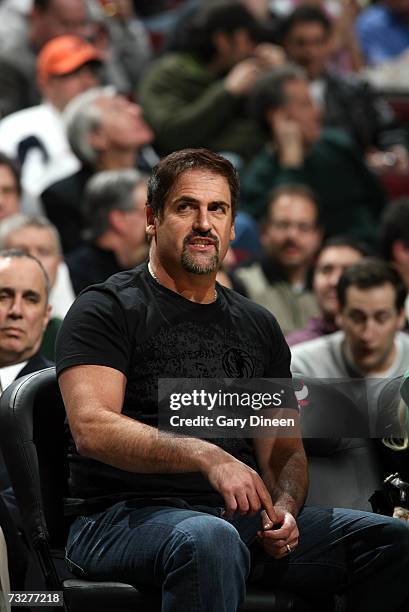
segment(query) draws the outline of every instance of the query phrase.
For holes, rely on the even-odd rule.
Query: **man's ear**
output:
[[[270,237],[268,232],[270,223],[266,220],[265,220],[261,223],[259,236],[261,245],[264,249],[268,249],[270,242]]]
[[[343,317],[342,312],[339,307],[338,311],[335,316],[335,322],[337,327],[341,329],[343,328]]]
[[[405,326],[406,322],[406,312],[404,306],[399,313],[398,317],[397,328],[398,330],[402,330]]]
[[[52,306],[51,304],[47,304],[46,309],[44,314],[43,323],[43,333],[44,333],[47,327],[49,321],[51,317]]]
[[[279,126],[281,122],[286,119],[285,111],[281,108],[268,108],[265,113],[265,120],[269,127],[272,135],[274,137],[276,130],[277,123]]]
[[[122,233],[122,228],[126,221],[125,216],[122,211],[116,209],[112,209],[109,213],[108,217],[109,225],[109,229],[116,231],[114,232]]]
[[[395,240],[392,245],[392,257],[393,261],[399,264],[403,263],[407,263],[409,256],[409,250],[406,244],[401,240]]]
[[[106,150],[106,138],[104,133],[102,129],[97,128],[87,134],[87,139],[91,147],[97,152]]]
[[[235,228],[234,223],[233,221],[230,230],[230,238],[229,236],[230,241],[233,241],[235,237]]]
[[[231,50],[231,45],[230,36],[225,32],[218,30],[212,34],[211,39],[213,45],[216,50],[216,54],[224,58],[230,54]]]
[[[153,238],[156,234],[156,230],[157,220],[154,214],[152,207],[148,204],[146,207],[146,233],[148,237]]]

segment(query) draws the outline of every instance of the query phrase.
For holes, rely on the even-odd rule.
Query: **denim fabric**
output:
[[[162,612],[235,612],[245,596],[245,584],[250,572],[251,557],[257,566],[251,578],[271,587],[278,586],[306,595],[345,593],[348,612],[406,612],[405,601],[409,602],[409,528],[396,519],[358,511],[341,509],[303,508],[297,520],[300,531],[299,547],[279,562],[263,553],[255,540],[260,524],[259,517],[234,516],[229,522],[221,517],[221,509],[209,509],[209,513],[194,510],[157,506],[138,508],[130,502],[120,502],[105,512],[86,517],[79,517],[71,527],[67,548],[67,563],[72,573],[91,579],[116,580],[150,588],[162,588]]]

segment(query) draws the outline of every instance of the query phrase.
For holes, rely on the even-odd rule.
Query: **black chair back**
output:
[[[54,367],[30,374],[16,381],[5,390],[0,401],[0,442],[22,517],[24,528],[35,550],[39,542],[47,541],[52,548],[64,545],[67,533],[64,515],[64,498],[67,494],[67,476],[66,445],[64,430],[65,410],[56,382]]]
[[[67,476],[66,445],[64,423],[65,415],[64,406],[56,383],[55,368],[49,368],[38,372],[30,374],[16,381],[5,390],[0,400],[0,442],[6,464],[20,511],[25,533],[34,550],[39,556],[49,587],[54,588],[60,584],[54,572],[50,549],[64,547],[69,522],[64,518],[64,498],[67,494]]]

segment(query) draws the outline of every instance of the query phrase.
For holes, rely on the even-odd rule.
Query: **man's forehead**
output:
[[[326,31],[324,27],[320,22],[316,21],[309,22],[302,22],[298,23],[291,28],[288,33],[286,39],[287,41],[290,37],[302,40],[307,39],[314,39],[319,36],[324,37],[326,36]]]
[[[270,217],[271,219],[284,218],[291,220],[295,218],[302,218],[310,222],[316,220],[317,212],[316,206],[314,202],[303,195],[294,193],[295,194],[284,194],[280,195],[269,204]]]
[[[339,265],[343,265],[358,261],[363,257],[361,253],[353,248],[348,246],[329,246],[321,251],[317,261],[317,266],[321,266],[329,264]]]
[[[46,291],[45,278],[40,266],[35,260],[28,257],[0,257],[0,286],[7,284],[8,287],[23,288],[34,289],[38,291]]]
[[[36,243],[41,243],[42,246],[47,246],[51,245],[56,248],[58,245],[54,233],[50,227],[25,226],[9,233],[6,240],[7,243],[17,243],[24,244],[24,247],[31,247],[31,242]]]
[[[197,168],[186,170],[177,177],[170,190],[167,201],[172,201],[184,195],[189,196],[190,193],[196,197],[200,196],[204,199],[222,200],[230,204],[231,198],[230,186],[226,177],[209,169],[204,169]]]
[[[102,95],[95,99],[94,103],[99,109],[104,110],[109,110],[112,105],[112,103],[114,99],[114,97],[110,96]]]
[[[95,101],[95,105],[99,107],[103,111],[113,112],[117,110],[118,106],[121,106],[125,99],[124,97],[118,94],[113,95],[102,95],[98,97]]]
[[[347,288],[345,296],[345,307],[349,309],[357,309],[365,311],[369,314],[384,309],[389,309],[394,308],[395,304],[396,293],[394,287],[389,283],[385,283],[385,284],[368,288],[362,288],[352,285]]]
[[[49,10],[63,19],[68,18],[84,18],[86,15],[86,11],[85,2],[78,0],[74,2],[71,0],[52,0],[49,4]]]
[[[13,186],[17,184],[16,178],[11,170],[7,165],[1,164],[0,165],[0,180],[3,184],[7,182],[8,184],[12,184]]]

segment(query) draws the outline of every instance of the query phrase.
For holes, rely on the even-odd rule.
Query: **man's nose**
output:
[[[127,100],[127,107],[126,107],[128,112],[136,117],[140,118],[142,115],[142,108],[140,105],[133,102]]]
[[[290,224],[287,229],[287,239],[291,239],[291,240],[295,241],[299,238],[300,232],[299,228],[297,224]]]
[[[210,219],[208,210],[203,208],[199,208],[193,224],[193,229],[207,232],[211,227]]]
[[[22,316],[22,303],[21,298],[17,297],[16,297],[11,303],[9,311],[9,316],[12,318],[21,318]]]
[[[363,327],[361,336],[363,340],[368,341],[372,339],[374,335],[376,325],[374,320],[372,319],[367,319]]]
[[[330,274],[329,281],[331,288],[336,288],[336,287],[338,284],[341,274],[341,272],[339,271],[335,271]]]
[[[83,89],[83,91],[85,91],[90,88],[98,86],[99,82],[99,80],[95,73],[90,69],[86,69],[88,70],[84,70],[81,76],[81,85]]]

